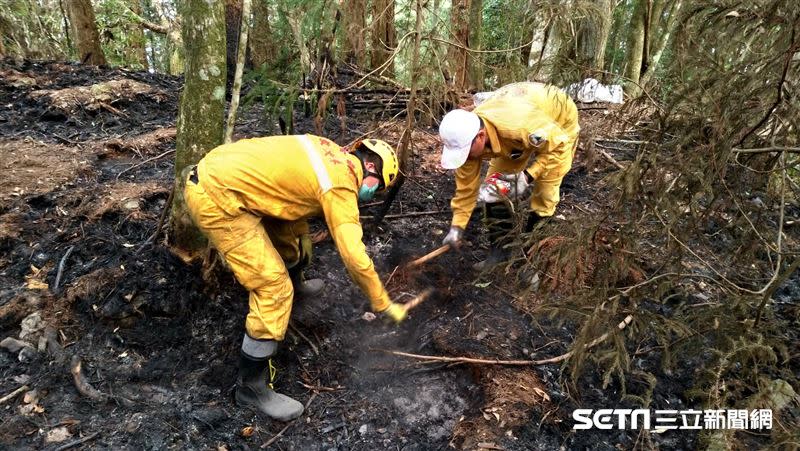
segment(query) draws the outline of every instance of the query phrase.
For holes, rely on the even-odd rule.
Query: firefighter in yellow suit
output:
[[[531,210],[525,229],[529,233],[539,219],[552,216],[560,199],[560,186],[564,176],[570,170],[575,152],[579,133],[578,112],[575,104],[565,92],[556,87],[539,83],[525,82],[504,86],[472,111],[454,110],[445,115],[439,129],[443,143],[442,166],[446,169],[456,169],[456,191],[451,203],[453,216],[450,229],[444,240],[444,244],[459,245],[465,228],[478,201],[484,204],[491,248],[487,259],[476,265],[476,269],[484,270],[506,259],[508,251],[504,248],[512,225],[508,204],[492,185],[492,175],[510,184],[512,196],[519,196],[532,184],[530,203]],[[481,161],[489,159],[488,179],[481,179]]]
[[[405,318],[405,309],[391,301],[362,243],[362,230],[359,219],[358,201],[369,200],[375,193],[392,185],[399,171],[397,158],[393,149],[383,141],[371,139],[358,142],[350,148],[341,148],[330,140],[312,135],[266,137],[242,140],[214,148],[189,172],[184,193],[187,205],[194,221],[224,258],[238,280],[249,292],[249,308],[241,350],[236,395],[237,404],[255,408],[273,419],[287,421],[302,415],[302,403],[273,391],[271,383],[275,372],[270,360],[286,333],[294,295],[304,284],[301,277],[290,278],[289,273],[311,257],[306,219],[313,216],[323,216],[348,272],[368,298],[374,311],[381,312],[398,322]],[[321,286],[316,286],[306,292],[318,292]]]

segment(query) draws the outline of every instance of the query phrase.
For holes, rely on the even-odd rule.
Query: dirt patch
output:
[[[66,116],[74,114],[79,111],[93,112],[100,109],[104,109],[114,114],[121,115],[125,114],[113,105],[117,104],[131,102],[142,96],[146,96],[157,102],[164,102],[168,97],[164,92],[149,85],[130,79],[115,79],[101,83],[97,83],[90,86],[80,86],[54,90],[38,90],[30,93],[31,98],[43,103],[50,114],[60,114]]]
[[[516,440],[515,431],[522,426],[531,421],[533,411],[546,409],[550,401],[546,388],[533,369],[525,368],[511,368],[496,366],[497,367],[475,368],[475,377],[483,388],[485,401],[479,407],[479,415],[474,414],[461,420],[453,432],[452,443],[459,449],[470,449],[487,448],[491,445],[497,446],[501,439],[512,442]]]
[[[11,199],[46,193],[65,183],[74,179],[76,175],[87,170],[91,165],[92,157],[86,155],[78,148],[49,144],[31,139],[17,140],[0,138],[0,169],[3,173],[0,183],[0,205]]]
[[[162,183],[155,181],[147,181],[139,183],[121,182],[101,186],[97,197],[90,203],[85,204],[78,208],[75,213],[86,216],[91,219],[96,219],[105,214],[115,213],[129,215],[130,219],[139,220],[147,218],[152,220],[152,216],[142,209],[148,200],[168,195],[169,191]]]

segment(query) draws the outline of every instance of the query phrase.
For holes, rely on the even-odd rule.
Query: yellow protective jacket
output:
[[[242,140],[215,148],[198,163],[198,175],[204,189],[214,202],[228,214],[236,215],[243,209],[255,215],[293,221],[323,215],[346,268],[353,279],[365,293],[375,311],[384,311],[391,301],[363,245],[357,200],[358,190],[363,180],[363,170],[359,159],[325,138],[309,135],[275,136]]]
[[[490,159],[493,168],[503,173],[516,173],[525,170],[532,156],[536,160],[526,170],[536,180],[543,178],[551,179],[561,177],[570,169],[575,145],[579,131],[577,108],[571,98],[563,91],[556,87],[537,83],[523,82],[505,86],[497,90],[493,96],[473,110],[483,121],[489,140],[483,159]],[[481,182],[480,172],[481,160],[468,160],[465,164],[456,170],[456,192],[451,202],[453,213],[452,225],[465,228],[475,207]]]

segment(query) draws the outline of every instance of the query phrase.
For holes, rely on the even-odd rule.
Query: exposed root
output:
[[[71,359],[70,366],[70,371],[73,377],[74,384],[79,393],[93,401],[100,402],[104,402],[108,400],[108,396],[93,387],[85,377],[82,371],[82,363],[80,358],[78,355],[74,355]]]

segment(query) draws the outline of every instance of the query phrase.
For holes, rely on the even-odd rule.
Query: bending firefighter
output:
[[[486,260],[477,264],[475,269],[484,270],[507,259],[508,250],[503,247],[511,241],[510,232],[513,227],[509,198],[521,196],[529,185],[533,185],[530,201],[530,213],[524,230],[529,233],[539,220],[553,215],[560,198],[559,190],[563,177],[570,170],[576,148],[579,131],[577,108],[569,96],[558,88],[538,83],[523,82],[505,86],[471,112],[460,109],[449,112],[442,120],[439,131],[443,143],[442,166],[446,169],[456,169],[456,191],[451,203],[453,214],[450,230],[444,239],[444,244],[459,245],[465,228],[478,201],[484,204],[484,217],[489,232],[490,251]],[[481,180],[481,161],[489,159],[488,178]],[[501,192],[500,187],[508,187],[508,192]]]
[[[185,190],[186,203],[195,222],[225,259],[237,279],[249,292],[249,308],[241,350],[239,373],[235,396],[237,404],[252,407],[274,419],[287,421],[302,415],[303,407],[300,402],[271,390],[274,370],[270,360],[285,335],[295,293],[309,296],[321,292],[322,280],[303,281],[301,270],[311,259],[311,241],[308,236],[307,217],[323,215],[347,270],[368,298],[374,311],[381,312],[398,322],[405,318],[405,310],[391,301],[364,247],[357,202],[371,199],[377,191],[384,190],[394,182],[398,173],[398,163],[394,150],[385,142],[371,139],[356,143],[351,149],[343,148],[324,138],[309,135],[268,137],[243,140],[214,148],[188,174]]]

